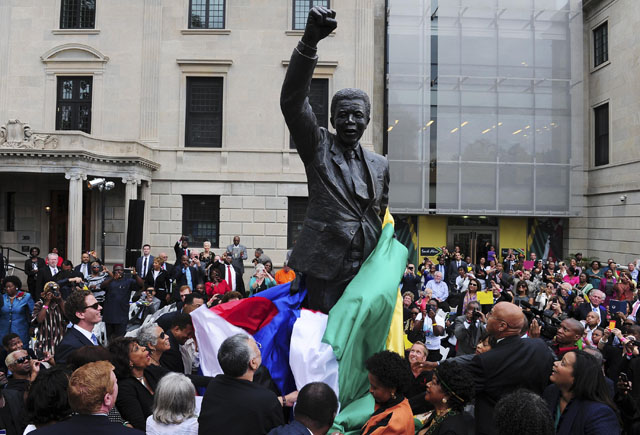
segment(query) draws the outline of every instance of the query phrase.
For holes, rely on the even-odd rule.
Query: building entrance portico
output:
[[[43,255],[56,246],[61,255],[75,264],[79,262],[82,250],[91,249],[101,252],[102,209],[100,196],[107,193],[90,191],[85,184],[90,178],[101,177],[116,182],[116,187],[105,196],[104,218],[107,235],[105,239],[105,262],[120,261],[124,257],[123,244],[126,234],[126,211],[129,199],[144,198],[148,196],[152,171],[158,169],[159,165],[151,160],[152,150],[142,143],[96,139],[82,132],[56,132],[52,134],[35,134],[28,125],[17,120],[11,120],[0,128],[0,157],[3,163],[0,167],[0,209],[7,210],[0,219],[0,245],[25,252],[32,246],[39,246]]]

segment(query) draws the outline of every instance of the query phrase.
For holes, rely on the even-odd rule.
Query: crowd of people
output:
[[[274,274],[272,262],[261,249],[255,249],[252,275],[246,287],[243,278],[247,252],[238,237],[218,256],[207,242],[197,251],[184,236],[175,244],[175,263],[169,264],[166,252],[151,256],[151,246],[145,245],[135,267],[126,269],[117,263],[110,271],[93,252],[82,253],[81,263],[75,266],[52,251],[43,260],[35,247],[25,264],[27,286],[13,275],[2,280],[0,384],[0,427],[10,434],[134,433],[141,430],[150,433],[326,434],[338,411],[338,398],[328,385],[317,381],[295,392],[281,392],[262,363],[259,343],[245,333],[227,338],[216,355],[223,373],[213,378],[202,376],[190,313],[204,304],[210,307],[246,297],[295,278],[295,272],[285,266]],[[456,247],[449,253],[445,248],[434,264],[427,258],[417,267],[409,262],[400,283],[404,312],[405,355],[385,351],[371,355],[366,364],[375,410],[360,431],[364,434],[561,434],[640,433],[640,387],[640,327],[636,322],[638,307],[636,262],[620,268],[611,258],[604,267],[597,261],[587,261],[579,254],[565,262],[507,253],[500,263],[492,246],[488,246],[476,265]]]
[[[640,361],[639,357],[640,331],[636,318],[640,302],[637,289],[638,277],[637,261],[622,267],[610,258],[605,267],[598,260],[588,261],[579,253],[566,261],[551,258],[540,259],[532,252],[527,260],[522,253],[507,252],[499,262],[494,247],[488,244],[475,263],[456,246],[450,253],[445,246],[435,262],[426,259],[416,267],[409,263],[402,279],[405,337],[413,383],[421,385],[421,391],[411,390],[406,403],[428,433],[466,434],[470,424],[479,434],[546,433],[570,434],[639,433]],[[461,409],[440,404],[422,416],[424,401],[433,397],[434,384],[439,384],[445,395],[443,403],[463,402]],[[455,363],[454,377],[441,379],[443,368]],[[462,414],[470,418],[465,424]],[[475,398],[467,394],[475,391]]]

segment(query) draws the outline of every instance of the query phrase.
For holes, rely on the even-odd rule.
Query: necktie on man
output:
[[[229,265],[227,265],[227,283],[232,289],[232,281],[231,266]]]
[[[344,152],[345,159],[347,160],[354,190],[356,194],[359,198],[364,200],[368,199],[368,191],[367,186],[361,175],[361,170],[357,163],[357,155],[353,149],[349,149]]]
[[[96,335],[92,333],[91,338],[91,342],[92,340],[93,344],[97,346],[98,345],[98,341]]]
[[[144,259],[144,260],[142,272],[142,277],[144,278],[146,276],[147,268],[147,262],[148,260],[146,256]]]

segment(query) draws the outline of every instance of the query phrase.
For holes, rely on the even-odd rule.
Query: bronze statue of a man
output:
[[[370,101],[366,93],[357,89],[342,89],[332,97],[330,120],[336,135],[319,126],[308,100],[309,89],[317,59],[317,43],[328,36],[337,26],[334,10],[315,6],[309,13],[304,35],[293,52],[281,92],[281,109],[300,156],[304,164],[308,183],[309,203],[302,229],[290,258],[289,266],[303,275],[308,294],[308,307],[327,313],[337,301],[364,261],[375,247],[381,232],[382,219],[388,203],[389,170],[386,158],[362,148],[359,141],[370,120]]]

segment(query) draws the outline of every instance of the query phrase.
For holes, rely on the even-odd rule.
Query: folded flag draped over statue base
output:
[[[403,354],[402,319],[402,301],[397,288],[407,261],[407,249],[393,237],[393,220],[388,213],[377,246],[367,259],[329,315],[299,308],[306,294],[305,288],[293,295],[289,295],[290,283],[270,288],[253,297],[216,306],[209,310],[203,307],[192,313],[200,353],[201,367],[205,375],[213,376],[222,372],[217,361],[217,352],[224,339],[237,333],[251,334],[262,347],[262,362],[269,370],[276,384],[284,394],[301,388],[309,382],[322,381],[331,386],[339,397],[341,410],[335,421],[334,429],[346,434],[357,433],[374,411],[374,400],[368,392],[368,379],[364,361],[375,353],[387,349]]]

